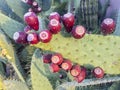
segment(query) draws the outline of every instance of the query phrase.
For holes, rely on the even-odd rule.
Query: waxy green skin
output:
[[[42,48],[44,50],[49,50],[54,52],[58,52],[60,53],[65,57],[69,59],[73,62],[77,63],[81,65],[90,65],[95,66],[93,67],[100,66],[106,72],[104,73],[113,74],[120,74],[120,55],[119,57],[120,53],[120,37],[116,36],[108,35],[110,36],[95,35],[91,34],[87,34],[81,39],[77,40],[72,37],[67,37],[69,38],[64,37],[60,34],[56,34],[52,39],[51,42],[47,43],[48,44],[41,43],[34,45],[35,47]]]

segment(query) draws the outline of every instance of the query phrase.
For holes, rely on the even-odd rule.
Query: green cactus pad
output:
[[[98,11],[99,16],[98,20],[99,18],[99,24],[101,24],[101,23],[104,18],[107,11],[108,6],[109,8],[110,0],[105,0],[104,4],[102,5],[101,1],[99,0],[98,1],[98,7],[99,13]]]
[[[120,82],[116,82],[112,84],[108,90],[120,90]]]
[[[56,74],[51,73],[49,69],[47,68],[49,68],[48,65],[43,63],[42,60],[42,55],[41,51],[37,49],[34,54],[32,58],[31,69],[31,77],[33,88],[33,90],[44,90],[48,89],[49,90],[53,90],[53,86],[51,84],[51,82],[50,82],[48,77],[55,77],[50,80],[52,80],[56,79],[55,76],[56,78]],[[52,84],[55,83],[54,81]]]
[[[12,40],[14,32],[18,31],[21,30],[19,31],[23,30],[24,26],[20,23],[12,19],[1,13],[0,14],[0,27]]]
[[[120,77],[117,76],[116,77],[106,77],[106,78],[102,78],[102,79],[86,79],[84,81],[80,83],[77,83],[76,81],[72,81],[72,82],[67,82],[60,85],[56,88],[57,90],[61,90],[61,88],[64,88],[62,90],[76,90],[76,89],[74,89],[74,88],[81,88],[81,89],[77,89],[77,90],[81,90],[82,89],[82,90],[95,90],[98,89],[98,90],[103,90],[103,88],[106,90],[109,90],[104,88],[110,88],[108,87],[107,86],[105,87],[105,86],[104,87],[101,87],[99,86],[100,84],[107,84],[112,82],[117,82],[117,81],[120,81]],[[112,90],[118,90],[118,89],[112,89]],[[86,87],[87,89],[82,89],[82,88],[85,88]],[[92,88],[91,86],[93,86]],[[97,88],[95,89],[95,88]],[[72,89],[73,88],[73,89]],[[89,89],[88,88],[89,88]],[[91,89],[90,88],[91,88]],[[94,89],[93,88],[94,88]],[[101,88],[101,89],[100,89]]]
[[[11,8],[13,12],[21,18],[23,18],[25,12],[26,13],[28,10],[29,6],[21,1],[22,0],[11,0],[13,1],[9,0],[5,0],[10,8]]]
[[[5,0],[1,0],[0,3],[0,8],[1,12],[6,13],[4,14],[9,14],[10,13],[10,9],[6,3],[6,1]]]
[[[5,72],[4,67],[2,62],[0,62],[0,75],[3,76],[5,75]]]
[[[79,63],[81,65],[90,65],[88,64],[95,66],[99,66],[103,68],[105,72],[105,73],[112,74],[120,74],[120,41],[120,37],[116,36],[107,36],[97,35],[89,34],[91,35],[86,34],[83,38],[78,40],[71,37],[64,37],[60,34],[56,34],[58,35],[54,35],[51,41],[52,42],[50,42],[46,44],[40,42],[39,44],[33,46],[38,47],[44,50],[49,50],[54,52],[58,52],[62,54],[65,58],[67,58],[76,63]]]
[[[0,74],[0,90],[6,90],[4,85],[3,82],[3,78]]]
[[[3,80],[3,83],[5,87],[5,90],[29,90],[28,86],[24,83],[16,80]]]
[[[116,25],[116,26],[115,30],[113,34],[116,35],[120,36],[120,10],[118,10],[117,20]]]
[[[1,37],[0,44],[0,48],[1,46],[2,50],[5,50],[1,53],[3,53],[6,58],[7,58],[8,62],[12,64],[14,68],[18,75],[19,74],[18,76],[20,76],[20,78],[24,81],[22,76],[20,75],[25,75],[22,68],[21,67],[20,63],[15,52],[11,42],[10,41],[0,29],[0,39]]]
[[[0,47],[4,50],[4,54],[7,58],[7,59],[11,60],[8,62],[14,62],[15,64],[16,59],[14,50],[10,41],[9,39],[8,41],[8,39],[2,31],[0,31],[0,39],[1,37],[0,43]]]

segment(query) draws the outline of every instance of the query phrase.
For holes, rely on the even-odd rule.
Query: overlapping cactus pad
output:
[[[3,79],[0,75],[0,90],[22,90],[20,89],[25,90],[29,90],[27,86],[26,87],[26,83],[21,82],[21,81],[9,79],[10,80],[3,80]]]
[[[74,62],[79,63],[81,65],[87,65],[98,66],[102,67],[105,71],[105,73],[112,74],[120,74],[120,47],[119,40],[120,42],[120,37],[116,36],[112,36],[112,35],[107,36],[87,34],[86,35],[84,38],[78,40],[71,37],[64,37],[60,34],[54,36],[50,43],[46,44],[42,43],[40,43],[34,46],[44,49],[42,50],[49,50],[54,52],[58,52],[62,54],[65,57],[69,59]]]
[[[31,77],[33,88],[35,90],[45,90],[47,87],[49,90],[53,90],[53,86],[51,86],[55,84],[58,77],[58,74],[55,74],[51,72],[50,71],[48,67],[48,65],[44,64],[42,60],[42,56],[41,51],[37,49],[34,54],[32,58],[31,69]],[[50,81],[48,80],[51,79]]]

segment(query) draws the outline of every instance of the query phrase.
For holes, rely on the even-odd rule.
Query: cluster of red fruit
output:
[[[42,8],[41,10],[41,7],[39,7],[38,2],[37,2],[34,0],[21,0],[25,3],[26,3],[32,7],[28,9],[28,11],[36,13],[36,14],[41,12]]]
[[[62,24],[61,26],[61,21],[62,21],[65,28],[68,33],[72,32],[71,33],[71,34],[74,38],[78,39],[82,38],[85,34],[86,30],[83,26],[79,25],[78,25],[74,27],[73,28],[75,20],[75,19],[73,14],[71,13],[67,13],[62,16],[62,17],[56,12],[51,13],[49,17],[49,21],[50,20],[48,25],[48,29],[42,30],[41,29],[39,34],[36,34],[38,33],[32,31],[32,29],[36,31],[40,30],[39,29],[39,20],[36,14],[35,13],[30,11],[31,12],[27,12],[24,16],[24,21],[25,21],[27,25],[24,29],[24,31],[16,32],[14,33],[13,38],[17,43],[21,43],[24,44],[28,43],[33,44],[37,44],[39,41],[45,43],[51,42],[49,41],[52,39],[52,35],[55,34],[59,33],[61,30]]]
[[[87,69],[85,67],[81,67],[81,66],[77,64],[73,64],[70,60],[66,59],[64,59],[62,55],[59,53],[56,53],[52,54],[44,54],[43,57],[43,62],[47,64],[50,64],[50,68],[51,72],[55,73],[60,71],[60,69],[61,69],[67,72],[71,72],[70,73],[78,83],[82,82],[86,77],[87,73]],[[97,78],[103,78],[104,77],[104,73],[103,69],[99,67],[95,67],[92,71],[92,74]]]

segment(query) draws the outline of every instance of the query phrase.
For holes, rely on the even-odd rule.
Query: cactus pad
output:
[[[120,36],[120,10],[118,10],[118,14],[116,19],[117,19],[115,31],[113,34],[116,35]]]
[[[120,51],[120,47],[119,45],[120,37],[116,36],[107,36],[97,35],[89,34],[91,35],[86,34],[84,38],[77,40],[71,37],[65,38],[67,37],[64,37],[60,34],[56,34],[52,39],[50,43],[45,44],[40,42],[39,44],[35,45],[35,46],[43,49],[44,50],[50,50],[54,52],[58,52],[62,54],[64,57],[69,59],[74,62],[79,63],[81,65],[85,65],[89,64],[95,66],[99,66],[103,68],[105,72],[105,73],[112,74],[120,74],[120,55],[119,57]]]
[[[22,69],[19,61],[13,47],[11,42],[10,41],[1,30],[0,32],[0,38],[1,38],[0,42],[0,46],[2,49],[3,51],[4,49],[3,53],[6,58],[7,58],[8,62],[12,64],[17,73],[17,74],[21,72],[22,73],[18,75],[23,79],[22,77],[21,74],[24,75],[23,69]],[[25,80],[23,80],[23,81],[24,81]]]
[[[11,8],[13,12],[21,18],[23,18],[25,11],[26,13],[29,7],[27,6],[29,5],[27,5],[20,0],[12,0],[12,2],[9,0],[5,0],[10,8]]]
[[[20,23],[12,19],[1,13],[0,14],[0,18],[1,16],[0,23],[0,28],[12,39],[14,32],[18,31],[19,30],[23,30],[24,26]]]
[[[64,88],[66,90],[73,90],[75,89],[70,89],[68,88],[73,88],[77,87],[75,88],[80,87],[86,87],[92,85],[93,85],[93,86],[102,84],[107,83],[118,81],[120,81],[120,77],[116,76],[117,77],[108,77],[101,79],[85,79],[82,83],[78,83],[74,81],[72,82],[68,82],[64,83],[57,87],[57,90],[62,90],[59,88]],[[92,90],[94,89],[89,89]],[[87,90],[89,90],[88,88]],[[94,90],[96,90],[95,88]],[[99,90],[101,90],[100,88]],[[115,90],[117,90],[116,88]],[[103,90],[103,89],[102,88],[102,90]]]
[[[0,90],[6,90],[4,84],[3,83],[3,79],[0,75]]]
[[[38,50],[36,50],[34,54],[32,59],[31,70],[31,77],[33,88],[33,90],[44,90],[48,89],[49,90],[53,90],[53,88],[50,82],[47,77],[50,72],[49,71],[47,65],[43,64],[42,61],[42,55],[40,51]],[[52,72],[51,74],[53,75]]]
[[[15,62],[16,58],[15,60],[15,53],[11,43],[8,39],[1,30],[0,33],[0,39],[1,37],[0,44],[0,48],[1,46],[2,50],[5,50],[1,52],[7,57],[8,60],[9,58],[10,62]]]
[[[4,80],[3,83],[5,87],[5,90],[29,90],[26,84],[22,82],[15,80]]]

